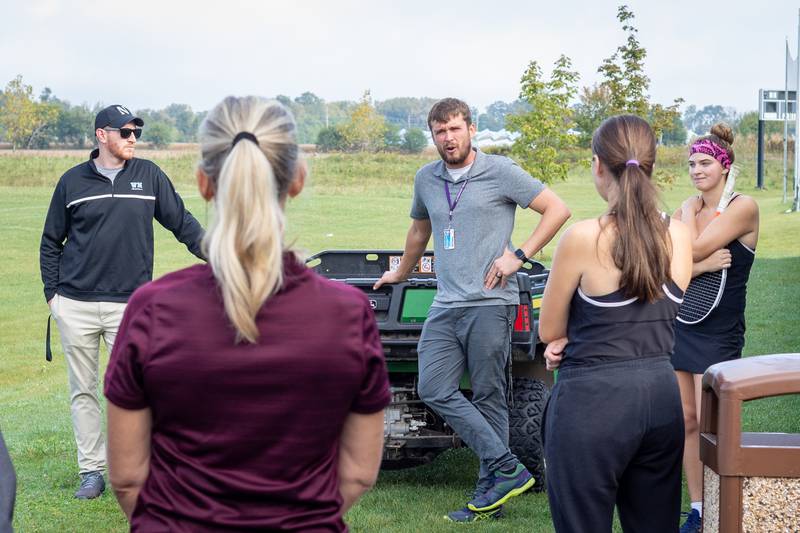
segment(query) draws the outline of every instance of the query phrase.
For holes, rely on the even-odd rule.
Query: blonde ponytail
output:
[[[215,188],[215,215],[203,241],[203,246],[222,294],[225,310],[236,331],[237,341],[245,340],[254,344],[258,339],[259,333],[255,318],[265,301],[282,287],[283,281],[283,240],[284,216],[280,204],[294,176],[298,152],[295,140],[295,125],[290,113],[280,103],[252,97],[240,98],[228,97],[211,111],[201,127],[200,135],[202,158],[200,166],[211,179]],[[239,132],[250,132],[258,142],[245,138],[233,144],[233,140]]]

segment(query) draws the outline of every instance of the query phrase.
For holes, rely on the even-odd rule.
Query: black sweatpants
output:
[[[568,368],[560,371],[546,409],[543,434],[547,472],[547,490],[555,531],[583,533],[611,531],[615,503],[618,508],[621,525],[626,532],[676,532],[679,527],[681,496],[681,469],[684,441],[683,417],[677,380],[668,359],[660,358],[598,364],[588,368]]]

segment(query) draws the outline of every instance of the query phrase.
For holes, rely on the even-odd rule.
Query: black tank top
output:
[[[651,303],[643,302],[636,298],[624,299],[620,289],[603,296],[588,296],[578,287],[571,301],[568,323],[568,342],[560,369],[635,359],[666,357],[671,355],[674,343],[673,323],[683,296],[683,291],[671,280],[662,287],[664,294],[660,299]]]
[[[731,265],[726,274],[726,283],[718,307],[712,310],[708,317],[698,324],[688,325],[676,321],[676,327],[683,330],[713,335],[725,334],[730,335],[744,335],[745,325],[746,287],[755,256],[755,250],[749,248],[737,239],[725,246],[731,253]],[[729,204],[742,196],[738,194],[732,198]]]
[[[731,265],[726,274],[726,281],[723,293],[717,308],[713,309],[709,315],[700,324],[688,325],[677,322],[676,326],[682,330],[686,330],[714,335],[727,334],[744,334],[745,326],[746,287],[756,252],[743,244],[738,240],[734,240],[725,247],[731,252]]]

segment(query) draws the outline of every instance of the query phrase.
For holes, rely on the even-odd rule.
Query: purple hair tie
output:
[[[631,159],[626,162],[626,167],[629,166],[640,166],[640,165],[639,161],[635,159]]]
[[[727,150],[710,139],[702,139],[692,144],[689,150],[689,154],[690,156],[696,153],[702,153],[710,156],[716,159],[725,169],[729,169],[731,165],[731,160]]]

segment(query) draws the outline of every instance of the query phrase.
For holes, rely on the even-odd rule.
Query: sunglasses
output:
[[[133,134],[136,139],[140,138],[142,134],[142,128],[134,128],[136,129],[128,128],[117,128],[107,127],[103,130],[110,131],[118,131],[122,139],[127,139]]]

